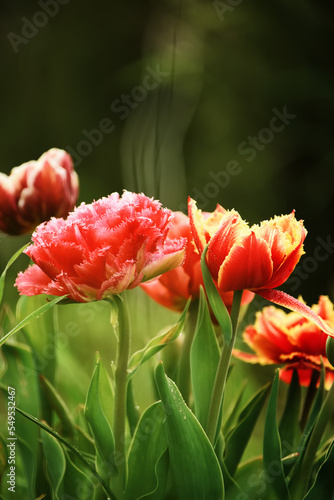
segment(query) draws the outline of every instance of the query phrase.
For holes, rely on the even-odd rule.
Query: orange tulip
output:
[[[53,148],[42,155],[38,160],[25,163],[18,167],[13,168],[9,176],[0,172],[0,230],[11,235],[19,235],[33,231],[37,225],[54,217],[66,217],[69,211],[73,209],[78,197],[78,177],[73,168],[73,163],[70,155],[64,150]]]
[[[202,253],[207,245],[206,263],[219,291],[224,292],[247,289],[260,295],[266,299],[299,313],[314,322],[325,332],[330,336],[334,336],[333,328],[325,322],[310,308],[303,303],[281,291],[274,289],[286,281],[291,274],[304,252],[303,243],[307,233],[302,221],[297,221],[293,211],[290,215],[277,216],[272,219],[250,227],[235,210],[228,211],[219,205],[209,217],[203,215],[196,205],[195,201],[189,198],[188,209],[193,237],[199,252]]]
[[[225,291],[246,289],[253,290],[274,288],[285,282],[295,267],[303,253],[303,243],[307,233],[302,222],[295,219],[294,213],[262,222],[260,226],[255,225],[250,228],[235,210],[225,211],[219,204],[215,211],[209,218],[205,218],[197,208],[194,201],[190,199],[189,208],[189,214],[194,237],[198,249],[201,253],[208,242],[209,244],[206,258],[208,267],[220,290]]]
[[[328,389],[334,380],[334,369],[326,357],[326,345],[327,335],[311,321],[294,312],[287,313],[273,306],[269,306],[256,314],[256,320],[254,324],[246,327],[243,336],[245,342],[256,354],[234,350],[234,356],[247,362],[265,365],[271,364],[284,365],[280,370],[280,378],[290,384],[293,369],[297,369],[301,385],[309,386],[313,370],[321,371],[321,359],[324,365],[326,374],[325,382]],[[312,310],[330,325],[334,327],[334,308],[328,297],[321,296],[318,304],[312,306]]]
[[[190,228],[189,219],[186,215],[181,212],[176,212],[168,234],[169,238],[185,238],[187,242],[185,259],[182,266],[176,268],[163,274],[154,280],[141,284],[141,288],[152,298],[158,303],[174,311],[181,312],[184,308],[189,298],[193,300],[199,298],[200,292],[200,286],[204,286],[199,253],[195,247]],[[221,296],[224,303],[228,310],[231,309],[234,291],[221,292]],[[242,305],[249,303],[254,297],[254,293],[245,290],[242,299]]]

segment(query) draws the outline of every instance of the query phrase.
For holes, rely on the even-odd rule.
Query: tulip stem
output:
[[[184,333],[184,337],[181,354],[179,367],[178,374],[178,387],[187,405],[189,402],[191,384],[190,369],[190,353],[192,344],[196,331],[196,325],[198,313],[198,300],[191,302],[189,309],[188,316],[186,321]]]
[[[213,388],[207,422],[206,431],[208,437],[213,446],[215,445],[217,434],[217,428],[219,423],[227,376],[230,364],[232,353],[236,338],[239,314],[243,290],[239,290],[234,292],[232,308],[231,313],[232,333],[231,339],[228,343],[224,343],[216,374],[215,380]]]
[[[130,348],[130,325],[127,304],[124,296],[115,295],[114,300],[117,306],[118,314],[118,326],[117,347],[115,369],[115,385],[113,429],[115,444],[114,459],[118,470],[119,484],[120,491],[123,491],[126,469],[125,446],[125,432],[126,416],[128,363]]]

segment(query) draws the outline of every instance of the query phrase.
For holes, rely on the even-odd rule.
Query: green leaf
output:
[[[307,441],[304,449],[303,449],[296,467],[293,471],[294,474],[291,480],[291,491],[296,499],[297,500],[304,498],[304,494],[307,492],[308,486],[308,481],[305,481],[305,478],[310,478],[311,473],[315,460],[316,454],[320,444],[322,437],[327,425],[334,413],[334,384],[333,384],[327,395],[325,400],[322,405],[311,433]]]
[[[200,291],[200,301],[198,318],[195,335],[192,345],[190,358],[191,374],[195,410],[195,414],[201,425],[205,428],[211,399],[212,388],[213,388],[220,356],[220,351],[215,332],[213,328],[203,287]]]
[[[210,305],[223,333],[226,344],[230,342],[232,338],[232,325],[230,316],[222,299],[215,285],[211,275],[206,264],[205,258],[208,247],[207,245],[202,253],[201,260],[201,266],[202,272],[205,288]]]
[[[0,339],[0,346],[4,344],[12,335],[19,331],[35,319],[39,318],[43,314],[52,308],[56,304],[61,301],[65,297],[57,297],[52,300],[46,303],[30,314],[26,318],[21,321],[9,332]]]
[[[63,478],[62,485],[63,490],[66,494],[61,498],[74,498],[77,500],[85,500],[94,498],[94,492],[95,488],[92,479],[93,479],[91,474],[89,474],[87,470],[79,467],[78,465],[82,466],[82,464],[77,465],[74,460],[71,459],[76,457],[73,457],[69,453],[65,451],[66,465],[66,469],[65,474]]]
[[[296,452],[301,433],[300,428],[299,420],[301,401],[301,388],[299,382],[298,372],[294,369],[293,372],[292,379],[290,383],[284,409],[279,426],[279,431],[282,444],[288,446],[290,450],[295,450]]]
[[[32,347],[38,373],[45,375],[52,384],[54,383],[56,362],[56,333],[57,329],[56,318],[56,311],[54,308],[47,311],[33,322],[25,325],[22,329],[28,344]],[[19,297],[16,308],[17,321],[21,321],[46,303],[45,295],[31,296],[33,297],[23,296]]]
[[[36,477],[37,469],[37,461],[35,453],[27,443],[25,439],[22,439],[22,437],[18,437],[17,439],[20,458],[18,461],[16,456],[16,469],[19,473],[23,473],[25,476],[25,480],[27,488],[27,493],[31,498],[35,498]]]
[[[157,465],[167,448],[167,442],[165,426],[165,416],[161,401],[157,402],[148,408],[144,413],[138,425],[132,440],[129,452],[128,461],[128,478],[124,495],[124,500],[128,500],[139,499],[153,492],[157,489],[159,482],[157,475]],[[165,482],[167,479],[168,467],[163,471]]]
[[[225,443],[225,457],[224,462],[229,474],[233,477],[244,452],[266,400],[269,391],[269,387],[268,385],[258,391],[244,407],[239,415],[237,424],[231,432],[226,438]]]
[[[5,282],[6,274],[9,268],[14,262],[21,254],[24,250],[26,248],[27,248],[30,243],[30,242],[23,246],[16,252],[14,254],[9,260],[5,268],[0,277],[0,305],[2,300]]]
[[[100,401],[100,375],[101,365],[100,360],[98,360],[91,380],[87,395],[85,407],[85,415],[93,436],[95,442],[95,446],[98,454],[98,464],[103,464],[103,468],[101,468],[101,474],[104,479],[109,481],[111,476],[116,473],[116,466],[113,459],[115,444],[112,430],[103,410]]]
[[[314,482],[311,488],[305,497],[304,496],[305,500],[311,500],[330,499],[334,497],[334,484],[333,480],[334,460],[334,440],[330,446],[327,452],[324,460],[317,472]]]
[[[313,405],[304,430],[301,439],[299,446],[300,457],[299,461],[303,460],[302,459],[303,453],[306,448],[306,444],[314,427],[315,423],[317,419],[323,403],[324,397],[324,391],[325,371],[323,366],[322,368],[320,378],[319,386],[317,390]]]
[[[72,416],[67,406],[62,398],[53,385],[49,382],[47,378],[41,375],[40,376],[40,382],[41,386],[44,391],[52,409],[56,412],[60,420],[61,424],[61,434],[65,437],[72,439],[74,439],[75,435],[75,424]]]
[[[324,368],[323,366],[320,375],[320,379],[319,386],[316,393],[311,411],[309,415],[303,432],[298,447],[297,451],[299,455],[297,460],[289,475],[290,475],[290,483],[289,487],[292,492],[297,487],[297,483],[301,483],[300,476],[300,470],[301,466],[307,446],[309,440],[320,411],[323,403],[324,395],[324,385],[325,375]]]
[[[65,474],[66,466],[66,461],[64,452],[61,445],[54,437],[44,430],[41,430],[41,434],[43,450],[44,455],[46,460],[47,476],[52,490],[54,495],[55,500],[61,499],[64,493],[61,484]]]
[[[129,370],[129,376],[130,378],[141,365],[155,354],[157,353],[167,345],[176,340],[182,331],[183,330],[190,302],[189,300],[185,308],[176,325],[175,325],[166,333],[164,333],[154,338],[142,349],[133,354],[129,362],[128,368]]]
[[[32,422],[55,438],[60,443],[61,443],[75,455],[82,463],[97,479],[110,499],[111,500],[116,500],[115,496],[106,482],[98,473],[92,465],[86,459],[77,448],[76,448],[67,441],[55,431],[43,422],[38,419],[32,415],[17,407],[16,408],[16,412],[24,416],[28,420]]]
[[[328,337],[326,343],[326,355],[328,359],[332,366],[334,366],[334,338],[329,336]]]
[[[114,393],[111,381],[106,369],[104,365],[100,359],[99,364],[99,400],[101,408],[112,429],[113,424],[114,408]],[[96,360],[98,363],[98,358]]]
[[[270,498],[267,496],[268,490],[268,485],[271,479],[272,478],[266,476],[263,469],[263,461],[262,457],[255,457],[241,464],[236,472],[235,477],[238,487],[234,486],[226,491],[226,500],[258,500],[260,499],[267,500]],[[241,488],[242,493],[239,492]]]
[[[224,499],[224,489],[222,476],[219,463],[211,444],[198,421],[194,415],[185,403],[175,383],[166,377],[162,363],[158,363],[155,374],[157,387],[163,404],[166,417],[166,425],[172,482],[176,492],[176,498],[180,499],[205,500],[220,499]]]
[[[23,344],[14,343],[16,344],[5,344],[2,349],[3,356],[6,361],[6,370],[2,378],[2,382],[4,385],[4,390],[6,401],[8,398],[8,387],[15,389],[15,404],[24,406],[31,413],[39,414],[40,408],[40,401],[37,375],[30,347]],[[37,460],[38,440],[39,430],[20,415],[16,415],[16,435],[22,438],[32,450],[32,460]]]
[[[290,497],[282,463],[281,442],[278,429],[276,415],[279,380],[277,371],[275,376],[268,404],[265,421],[263,445],[263,458],[264,470],[269,477],[270,477],[269,492],[268,500],[280,500],[284,498],[290,499]]]
[[[239,410],[241,406],[244,394],[246,387],[247,383],[246,380],[244,384],[241,388],[239,393],[234,402],[233,401],[229,408],[226,417],[225,415],[225,420],[223,423],[223,428],[222,428],[224,436],[227,436],[235,425],[236,425],[236,421],[239,415]],[[232,368],[232,364],[231,367],[229,368]]]
[[[127,393],[127,416],[129,424],[131,435],[133,435],[135,429],[140,419],[140,411],[138,406],[135,401],[133,388],[132,379],[131,378],[128,382]]]

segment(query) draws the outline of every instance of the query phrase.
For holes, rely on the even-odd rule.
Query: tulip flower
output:
[[[181,212],[176,212],[170,229],[168,235],[171,238],[183,237],[187,240],[185,258],[182,266],[176,268],[161,275],[153,280],[141,285],[141,288],[152,298],[158,303],[168,308],[177,312],[182,312],[189,298],[195,300],[199,298],[200,292],[200,286],[204,286],[201,268],[200,255],[195,246],[190,229],[189,218]],[[233,298],[233,290],[226,292],[221,292],[221,296],[224,303],[228,310],[231,309]],[[253,299],[254,294],[245,289],[242,300],[242,305],[247,304]]]
[[[42,155],[38,160],[25,163],[18,167],[13,168],[9,176],[0,172],[0,230],[11,235],[19,235],[31,232],[42,222],[49,220],[52,216],[57,217],[65,217],[74,206],[78,196],[78,177],[73,168],[73,163],[69,154],[63,150],[53,148]]]
[[[293,369],[297,370],[299,377],[300,385],[309,386],[314,369],[320,372],[323,363],[325,370],[325,384],[328,389],[334,380],[334,369],[326,357],[326,345],[327,335],[311,321],[294,312],[287,313],[273,306],[269,306],[257,313],[255,323],[246,327],[243,338],[247,345],[253,350],[255,354],[234,350],[234,356],[247,362],[264,365],[275,364],[284,366],[280,370],[280,378],[290,384]],[[313,311],[331,325],[334,326],[334,308],[328,297],[320,296],[318,304],[312,306]]]
[[[229,211],[218,205],[216,209],[209,217],[205,217],[196,206],[196,202],[189,197],[188,208],[191,228],[196,247],[201,254],[207,246],[206,263],[219,291],[224,292],[247,289],[260,295],[266,299],[303,315],[315,323],[330,336],[334,336],[334,330],[325,322],[310,308],[303,303],[283,292],[275,289],[286,281],[293,271],[304,252],[303,243],[307,233],[302,221],[297,221],[294,212],[288,215],[277,216],[272,219],[250,227],[234,209]]]
[[[24,251],[35,263],[17,277],[16,284],[20,293],[26,295],[48,294],[55,295],[67,295],[75,302],[85,302],[103,299],[138,285],[142,282],[148,280],[181,264],[184,258],[185,242],[182,238],[173,239],[166,237],[174,213],[167,209],[162,209],[160,203],[142,194],[124,192],[122,198],[116,193],[87,205],[83,203],[68,215],[67,219],[53,218],[46,223],[38,226],[32,237],[33,243]]]

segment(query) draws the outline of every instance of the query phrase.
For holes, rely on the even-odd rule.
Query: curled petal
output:
[[[308,306],[297,299],[289,295],[284,292],[277,290],[263,289],[261,290],[257,290],[257,294],[270,301],[276,304],[287,308],[298,313],[306,318],[312,322],[328,335],[334,338],[334,329],[330,326]]]

